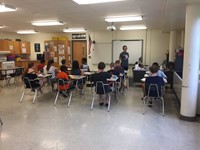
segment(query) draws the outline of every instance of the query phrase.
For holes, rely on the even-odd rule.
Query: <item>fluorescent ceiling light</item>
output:
[[[39,32],[32,30],[22,30],[17,32],[19,34],[35,34]]]
[[[35,22],[32,22],[32,25],[39,26],[50,26],[63,25],[64,23],[60,21],[39,21]]]
[[[0,24],[0,28],[5,28],[7,26],[1,25]]]
[[[72,0],[75,2],[79,4],[80,5],[89,4],[102,3],[113,2],[124,1],[126,0]]]
[[[64,29],[63,32],[85,32],[87,31],[83,28],[67,28],[69,29]]]
[[[105,18],[105,21],[110,22],[119,22],[134,21],[138,21],[142,20],[142,16],[117,16],[119,17],[115,16],[117,17],[109,17]]]
[[[130,26],[122,26],[121,25],[120,30],[134,30],[147,29],[147,27],[143,25],[134,25]]]
[[[2,4],[0,4],[0,12],[6,12],[15,11],[18,10],[14,7],[8,5]]]

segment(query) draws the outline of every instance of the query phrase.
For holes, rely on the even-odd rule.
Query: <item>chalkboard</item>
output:
[[[107,64],[110,64],[112,59],[112,44],[110,43],[97,43],[95,44],[94,45],[94,51],[92,57],[92,62],[93,64],[97,64],[102,61]]]
[[[113,62],[114,62],[119,59],[119,56],[122,51],[123,51],[122,48],[125,44],[126,45],[128,49],[127,51],[129,54],[129,64],[133,64],[137,61],[138,61],[139,58],[142,57],[143,47],[143,40],[114,40],[112,43],[113,48],[112,51],[112,58]]]

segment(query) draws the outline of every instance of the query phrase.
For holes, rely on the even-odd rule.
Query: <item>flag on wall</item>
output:
[[[90,35],[89,36],[89,47],[88,45],[89,49],[88,53],[90,56],[91,51],[91,47],[93,42],[92,41]]]

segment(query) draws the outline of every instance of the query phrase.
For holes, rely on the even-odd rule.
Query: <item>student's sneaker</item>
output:
[[[102,102],[98,104],[101,106],[103,106],[105,104]]]

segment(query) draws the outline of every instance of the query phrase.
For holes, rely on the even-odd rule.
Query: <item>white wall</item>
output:
[[[112,31],[98,32],[91,32],[87,33],[90,34],[92,40],[96,41],[96,43],[112,43],[112,40],[129,40],[142,39],[144,44],[143,47],[143,60],[144,64],[150,65],[155,61],[157,61],[160,65],[165,58],[165,54],[169,48],[169,33],[163,33],[162,31],[158,30],[136,30],[134,31],[116,31],[110,32]],[[20,35],[13,33],[0,33],[0,38],[5,39],[5,38],[14,39],[19,38],[26,41],[30,41],[31,43],[31,59],[36,59],[36,54],[34,51],[34,43],[40,43],[41,53],[44,51],[44,41],[47,40],[51,40],[53,36],[54,37],[64,36],[68,36],[69,39],[71,39],[71,34],[61,33],[41,33],[33,35]],[[90,65],[91,69],[96,69],[96,66],[92,64],[92,56],[90,60],[88,55],[88,64]],[[92,45],[91,52],[91,53],[95,53],[95,51],[93,51],[93,47]],[[106,58],[106,53],[105,56]]]
[[[21,39],[22,37],[22,36],[16,33],[4,32],[0,32],[0,39],[12,39],[10,40]]]

